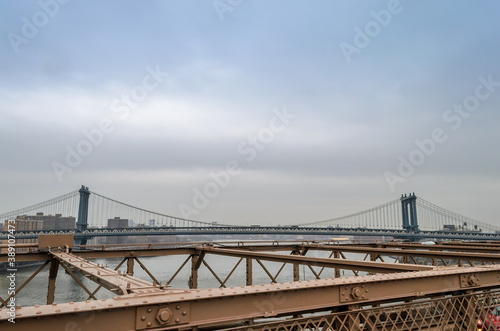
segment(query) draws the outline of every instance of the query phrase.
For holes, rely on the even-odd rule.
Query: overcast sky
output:
[[[469,1],[259,1],[255,0],[161,1],[121,1],[41,0],[37,1],[0,1],[0,138],[0,212],[6,212],[76,190],[83,184],[97,193],[154,211],[201,220],[240,224],[291,224],[333,218],[377,206],[411,191],[431,202],[477,220],[499,225],[500,64],[500,3]]]

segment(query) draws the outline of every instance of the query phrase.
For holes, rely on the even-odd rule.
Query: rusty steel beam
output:
[[[420,249],[432,251],[442,251],[440,250],[449,251],[456,251],[460,252],[464,251],[481,253],[479,252],[500,253],[500,246],[491,245],[479,246],[474,246],[454,244],[446,244],[440,243],[433,245],[423,245],[418,243],[414,244],[391,243],[389,241],[388,243],[376,244],[362,244],[358,246],[379,247],[406,248],[415,249]]]
[[[154,244],[135,244],[130,248],[123,244],[109,245],[93,245],[81,246],[86,250],[75,250],[71,253],[88,259],[99,258],[132,257],[146,257],[176,255],[196,254],[195,245],[206,244],[202,242],[198,243],[176,243]],[[330,240],[322,243],[329,246],[382,248],[386,247],[419,249],[433,251],[460,251],[500,253],[500,243],[468,243],[446,242],[439,242],[435,245],[426,245],[406,243],[388,243],[340,244],[333,244]],[[242,242],[214,243],[210,243],[215,247],[230,249],[258,251],[293,251],[305,247],[318,245],[318,241],[303,241],[267,242],[251,241],[247,243]],[[36,253],[20,253],[16,254],[16,261],[45,261],[51,258],[44,252],[38,252]],[[7,254],[0,254],[0,263],[9,261]],[[19,244],[18,247],[25,247],[36,248],[39,244]],[[102,250],[88,250],[88,248],[99,248]],[[8,246],[6,245],[0,245],[0,248]]]
[[[47,300],[47,304],[52,304],[54,301],[55,285],[58,272],[59,263],[60,263],[58,259],[54,257],[51,261],[50,265],[49,278],[48,289]]]
[[[232,249],[226,249],[210,247],[198,247],[197,249],[206,253],[236,257],[252,258],[252,259],[278,262],[295,263],[312,266],[334,268],[369,272],[376,273],[386,273],[408,271],[413,271],[430,270],[435,267],[408,264],[394,263],[386,263],[367,261],[359,261],[339,259],[320,258],[297,255],[282,255],[240,250]]]
[[[162,293],[163,289],[155,284],[114,270],[101,266],[70,253],[62,252],[50,252],[56,259],[75,269],[88,278],[107,289],[117,294],[138,293]]]
[[[500,287],[500,265],[465,268],[442,268],[438,270],[390,274],[284,283],[221,289],[188,290],[175,293],[145,293],[124,295],[111,299],[34,307],[25,307],[17,309],[16,325],[7,322],[9,316],[5,310],[0,311],[0,327],[2,331],[50,329],[61,330],[70,324],[82,331],[106,329],[125,330],[186,330],[201,327],[215,327],[222,324],[242,322],[260,318],[298,315],[309,312],[330,311],[342,311],[363,305],[374,306],[386,302],[400,302],[455,293],[472,293]]]
[[[495,262],[500,262],[500,254],[473,253],[469,252],[428,251],[424,250],[408,249],[380,248],[347,246],[325,245],[317,244],[306,246],[310,249],[329,251],[338,251],[356,253],[374,253],[386,256],[390,255],[435,258],[478,261]],[[426,247],[423,244],[422,247]]]

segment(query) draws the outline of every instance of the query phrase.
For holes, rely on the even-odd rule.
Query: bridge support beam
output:
[[[192,262],[191,271],[191,275],[189,279],[189,288],[192,289],[197,289],[198,287],[198,271],[203,261],[206,252],[202,252],[199,254],[200,255],[196,254],[191,255]]]
[[[53,303],[55,298],[55,287],[58,270],[59,264],[59,260],[55,258],[54,257],[51,261],[49,276],[48,288],[47,299],[47,305],[49,305]]]
[[[130,256],[127,260],[127,269],[126,273],[131,276],[135,275],[134,274],[134,263],[135,259],[132,257],[131,259]]]
[[[253,260],[250,258],[246,258],[246,286],[250,286],[253,285]]]

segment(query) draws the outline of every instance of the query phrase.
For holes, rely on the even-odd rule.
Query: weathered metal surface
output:
[[[74,248],[74,235],[70,234],[59,234],[53,235],[41,234],[38,238],[38,249],[43,250],[51,248],[58,248],[56,247],[64,248],[66,247],[70,249]]]
[[[500,254],[467,252],[460,252],[438,251],[433,250],[429,251],[420,249],[419,250],[413,249],[376,248],[366,247],[342,246],[310,244],[304,247],[314,250],[337,251],[356,253],[376,253],[385,256],[411,256],[416,257],[439,258],[447,259],[479,261],[496,262],[500,262]]]
[[[500,287],[500,266],[484,266],[469,268],[445,268],[441,270],[366,276],[273,284],[222,289],[188,290],[175,293],[147,293],[124,295],[108,300],[91,301],[53,306],[29,307],[18,309],[18,325],[29,329],[35,325],[42,327],[45,322],[52,321],[49,316],[57,315],[62,324],[71,321],[77,322],[82,330],[95,330],[96,324],[92,323],[84,324],[89,312],[93,312],[97,315],[106,315],[115,316],[116,311],[120,311],[120,316],[131,322],[122,330],[142,330],[136,327],[136,320],[141,317],[138,308],[152,310],[148,316],[157,316],[161,309],[189,303],[189,307],[183,306],[183,311],[189,312],[189,319],[169,319],[162,325],[162,329],[176,329],[180,325],[189,328],[261,318],[328,310],[348,304],[370,304],[398,300],[410,300],[438,294],[452,293],[463,288],[461,280],[465,275],[474,274],[481,279],[481,283],[470,287],[475,290]],[[6,314],[2,312],[0,316],[0,325],[3,330],[11,330],[10,326],[5,322]],[[356,287],[366,291],[368,296],[356,295]],[[79,317],[74,312],[87,313]],[[147,329],[154,329],[156,324],[152,324]]]
[[[235,331],[241,323],[246,323],[245,329],[266,330],[328,329],[336,330],[438,330],[473,329],[479,320],[487,322],[489,313],[500,300],[500,265],[486,265],[469,267],[447,266],[441,267],[411,264],[375,262],[380,256],[406,252],[406,260],[410,262],[413,257],[458,259],[458,257],[495,262],[496,256],[485,254],[484,249],[475,250],[474,246],[466,245],[467,253],[459,253],[454,249],[462,243],[451,244],[448,252],[443,246],[438,251],[434,245],[399,244],[412,247],[395,247],[398,243],[390,244],[391,248],[366,245],[341,245],[329,243],[300,242],[277,245],[273,243],[246,245],[235,244],[231,245],[213,243],[209,245],[176,244],[177,247],[110,248],[99,246],[101,250],[75,251],[71,253],[57,251],[19,254],[15,257],[27,256],[41,260],[53,260],[47,301],[53,302],[56,270],[56,261],[69,273],[77,271],[119,295],[109,299],[16,308],[16,324],[9,323],[6,309],[0,310],[0,327],[1,331],[20,330],[186,330],[200,328],[220,329],[232,327]],[[159,285],[154,275],[150,273],[138,258],[142,256],[175,255],[186,254],[188,256],[167,283],[171,282],[183,267],[191,260],[190,289],[172,289]],[[293,281],[298,279],[298,265],[306,265],[318,279],[322,272],[312,267],[335,269],[335,278],[275,283],[278,276],[268,271],[261,261],[282,264],[279,273],[285,264],[293,269]],[[213,254],[239,258],[227,276],[220,277],[204,257]],[[87,260],[91,258],[123,257],[117,269],[126,262],[127,274],[104,267]],[[208,271],[219,281],[221,288],[197,289],[199,273]],[[244,282],[247,286],[225,288],[225,284],[240,263],[244,266]],[[272,284],[254,285],[253,271],[260,266],[267,272]],[[144,269],[153,282],[131,277],[137,265]],[[364,253],[371,261],[347,260],[344,252]],[[361,271],[378,274],[340,278],[340,269],[348,269],[357,274]],[[331,250],[330,258],[311,257],[306,254],[317,249]],[[269,319],[287,317],[287,320],[269,323]],[[315,313],[306,319],[300,316],[309,313]]]
[[[500,301],[500,291],[482,292],[435,299],[421,300],[417,302],[392,304],[381,307],[362,307],[354,305],[350,306],[348,311],[331,313],[305,317],[297,317],[279,321],[261,323],[257,325],[250,325],[219,329],[225,331],[238,331],[261,330],[272,331],[276,330],[283,331],[310,330],[339,330],[346,331],[350,330],[365,331],[421,330],[438,331],[475,330],[480,331],[493,330],[497,327],[489,328],[495,325],[494,316],[490,317],[495,308],[495,303]]]
[[[212,254],[238,257],[242,257],[268,261],[295,263],[303,264],[312,266],[338,268],[341,269],[363,271],[377,273],[385,273],[407,271],[413,271],[430,270],[434,268],[431,266],[424,266],[394,263],[386,263],[367,261],[362,261],[309,257],[297,255],[282,255],[248,251],[244,251],[232,249],[232,250],[220,248],[208,247],[200,247],[196,249]]]
[[[137,293],[162,293],[163,289],[159,285],[122,273],[94,263],[72,254],[64,252],[50,252],[50,254],[60,261],[65,263],[75,269],[88,278],[101,285],[109,290],[118,294]]]

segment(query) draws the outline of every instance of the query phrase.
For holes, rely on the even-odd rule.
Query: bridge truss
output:
[[[434,245],[399,242],[350,243],[331,242],[237,242],[98,246],[72,247],[73,239],[66,236],[42,236],[39,244],[24,244],[30,251],[16,255],[17,261],[42,261],[43,263],[26,282],[17,288],[16,295],[21,295],[25,286],[45,268],[50,268],[46,303],[29,307],[16,307],[16,325],[8,322],[10,309],[0,309],[0,330],[64,330],[69,328],[83,330],[295,330],[476,330],[478,323],[486,327],[494,324],[494,314],[500,302],[500,244],[495,242],[439,242]],[[54,292],[59,269],[65,270],[88,294],[88,301],[55,304]],[[148,267],[148,257],[164,257],[162,262],[169,275],[163,278],[153,274]],[[171,286],[184,268],[189,270],[189,281],[184,288]],[[199,280],[202,273],[210,275],[219,285],[214,288],[200,288]],[[223,256],[229,269],[223,271],[209,261],[212,255]],[[120,258],[115,267],[107,267],[94,261],[103,258]],[[109,299],[99,299],[100,289],[111,291],[115,297]],[[183,263],[174,266],[167,260],[173,256],[183,256]],[[0,294],[0,306],[6,306],[10,298],[5,292]],[[138,266],[146,272],[148,280],[136,276]],[[243,272],[243,283],[234,285],[235,275]],[[77,274],[82,275],[95,283],[94,287],[85,284]],[[267,276],[267,281],[257,281],[256,274],[257,270]],[[301,268],[308,271],[308,277],[301,278]],[[8,255],[0,255],[0,262],[7,262]]]

